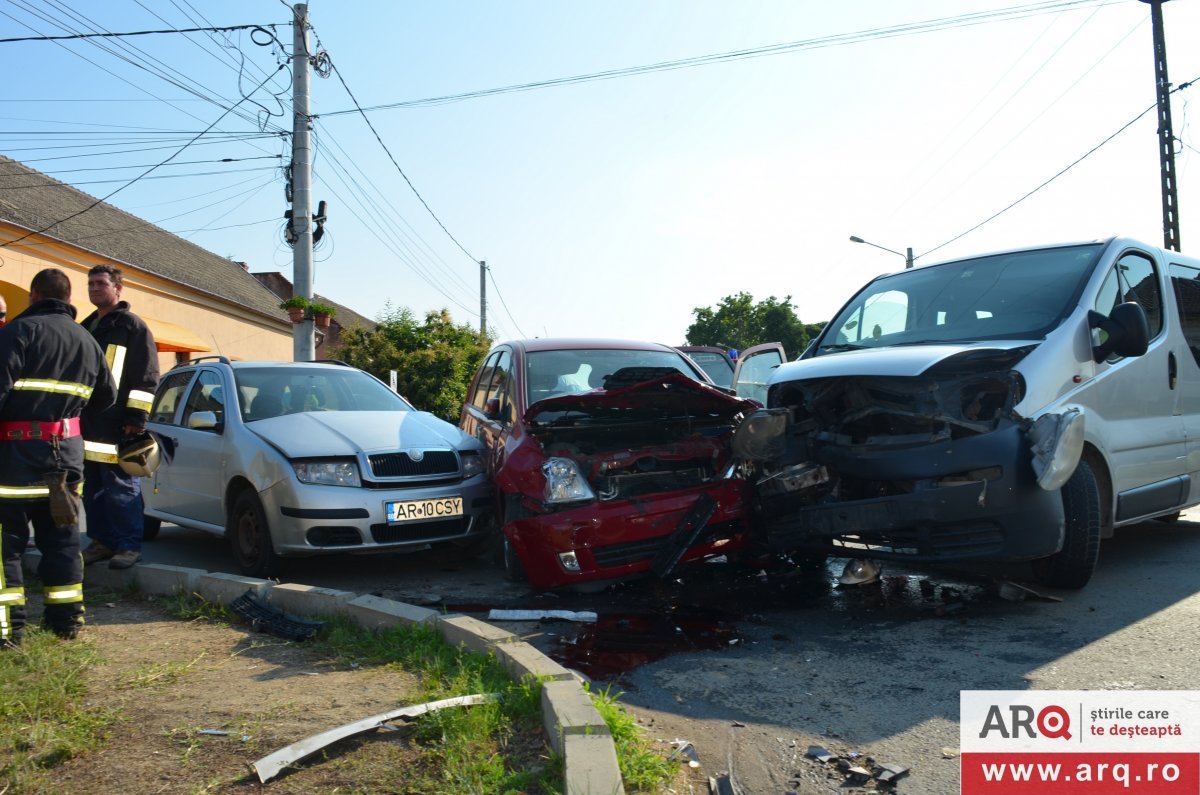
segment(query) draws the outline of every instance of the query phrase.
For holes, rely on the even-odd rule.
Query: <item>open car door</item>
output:
[[[716,385],[728,389],[732,389],[734,374],[736,363],[729,350],[725,348],[714,346],[680,346],[676,348],[688,356],[707,373]]]
[[[734,390],[739,397],[752,398],[765,406],[767,399],[767,383],[772,371],[786,360],[786,355],[782,344],[778,342],[759,344],[741,352],[735,363],[732,384]]]

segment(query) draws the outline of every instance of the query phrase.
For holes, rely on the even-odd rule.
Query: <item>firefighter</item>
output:
[[[109,558],[109,568],[125,569],[140,561],[144,529],[140,478],[119,465],[117,442],[144,431],[159,376],[157,347],[151,332],[143,320],[131,312],[129,302],[122,301],[123,273],[113,265],[101,264],[90,269],[88,279],[89,300],[97,309],[80,324],[91,333],[103,350],[118,389],[116,406],[84,421],[85,457],[84,503],[88,536],[92,541],[83,554],[85,566]]]
[[[83,440],[80,434],[81,416],[112,406],[117,390],[101,350],[89,333],[75,323],[76,309],[70,304],[71,284],[64,271],[52,268],[40,271],[31,282],[29,308],[0,330],[0,530],[2,534],[3,579],[0,583],[0,647],[19,645],[27,619],[21,559],[28,543],[31,522],[42,558],[37,571],[44,588],[43,624],[61,638],[75,638],[83,622],[83,572],[78,521],[83,470]]]

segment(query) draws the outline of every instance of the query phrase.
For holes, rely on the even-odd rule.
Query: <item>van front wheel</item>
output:
[[[1093,472],[1086,461],[1080,461],[1075,472],[1061,490],[1065,520],[1065,534],[1063,548],[1053,555],[1033,562],[1034,574],[1039,582],[1051,587],[1077,589],[1087,584],[1097,564],[1102,526],[1102,513],[1099,489]]]

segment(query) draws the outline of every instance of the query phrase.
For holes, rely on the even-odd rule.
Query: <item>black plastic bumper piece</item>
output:
[[[311,639],[325,623],[306,619],[290,615],[282,611],[260,604],[252,590],[248,590],[230,603],[230,609],[251,621],[252,627],[255,631],[261,631],[291,640],[302,641]]]

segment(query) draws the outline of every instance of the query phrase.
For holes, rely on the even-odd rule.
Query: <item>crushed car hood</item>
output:
[[[949,344],[893,346],[838,352],[783,364],[776,368],[770,379],[769,384],[796,380],[848,376],[910,376],[919,375],[947,359],[972,357],[987,358],[1008,358],[1007,353],[1019,359],[1019,349],[1026,349],[1037,344],[1037,340],[991,340],[981,342]]]
[[[527,426],[534,435],[549,428],[569,426],[578,422],[599,419],[607,415],[616,418],[625,412],[644,414],[658,413],[674,415],[685,413],[698,416],[717,415],[730,419],[739,413],[752,411],[759,407],[756,401],[729,395],[713,387],[694,380],[680,373],[673,373],[662,377],[618,389],[608,390],[599,389],[583,393],[549,398],[535,403],[528,408],[524,417]]]
[[[362,451],[368,454],[416,448],[425,449],[479,449],[481,445],[454,426],[429,413],[400,411],[342,412],[325,411],[296,413],[258,421],[247,426],[291,458],[349,456]]]

